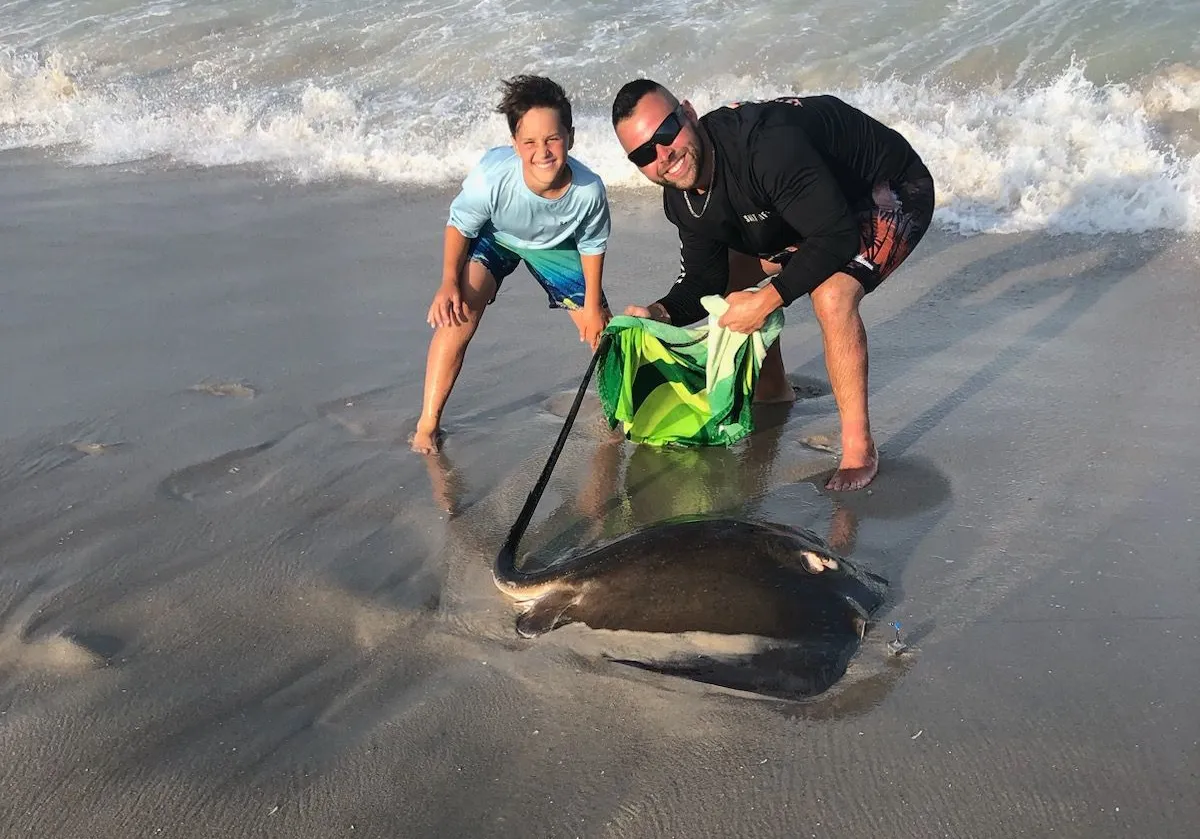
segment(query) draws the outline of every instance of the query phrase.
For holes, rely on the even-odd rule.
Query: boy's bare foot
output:
[[[441,449],[443,434],[439,426],[435,426],[431,429],[424,429],[420,424],[410,439],[411,450],[420,454],[437,454]]]
[[[838,469],[826,484],[826,488],[833,491],[855,491],[866,487],[877,474],[879,462],[878,455],[873,442],[869,442],[865,448],[861,447],[850,448],[844,446],[841,462]]]

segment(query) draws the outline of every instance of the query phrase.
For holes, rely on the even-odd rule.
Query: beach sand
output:
[[[531,641],[515,635],[515,610],[491,583],[491,563],[550,450],[589,358],[571,325],[521,268],[486,315],[448,408],[444,456],[421,459],[405,443],[417,419],[447,196],[361,183],[291,184],[245,169],[67,168],[28,152],[0,154],[0,359],[0,837],[834,837],[1190,837],[1200,816],[1200,480],[1200,449],[1191,441],[1200,407],[1196,241],[1172,236],[929,236],[906,265],[863,305],[871,343],[872,418],[884,465],[869,493],[834,495],[820,489],[837,460],[798,441],[838,435],[816,327],[806,300],[788,309],[783,355],[802,398],[749,444],[678,456],[606,442],[594,395],[588,397],[532,525],[531,549],[593,516],[592,536],[683,512],[754,512],[835,538],[857,562],[891,580],[890,601],[840,683],[810,702],[779,702],[628,667],[605,659],[657,641],[570,626]],[[615,308],[655,298],[678,270],[673,234],[651,197],[616,195],[607,288]],[[914,649],[889,659],[893,619]]]

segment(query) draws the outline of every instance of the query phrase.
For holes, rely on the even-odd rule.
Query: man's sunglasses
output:
[[[628,153],[627,158],[638,167],[643,167],[655,161],[657,157],[657,145],[667,146],[672,144],[682,129],[684,124],[681,118],[681,105],[671,112],[660,124],[653,134],[651,138]]]

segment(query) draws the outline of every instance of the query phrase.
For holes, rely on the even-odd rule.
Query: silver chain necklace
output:
[[[693,218],[698,219],[702,217],[706,210],[713,192],[713,183],[710,182],[709,188],[706,192],[704,202],[699,213],[694,210],[690,201],[688,189],[683,191],[686,206]],[[713,176],[712,180],[715,181],[715,159],[716,155],[714,146],[713,153]]]
[[[699,213],[694,210],[691,204],[688,191],[684,191],[684,197],[687,208],[692,216],[696,219],[700,219],[706,210],[713,190],[710,188],[706,193],[704,202]]]

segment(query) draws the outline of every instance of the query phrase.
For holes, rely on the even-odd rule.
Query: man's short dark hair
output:
[[[562,125],[566,131],[572,130],[572,110],[570,101],[562,87],[551,79],[535,75],[521,74],[502,81],[500,86],[504,92],[496,111],[505,115],[511,134],[515,136],[518,123],[529,109],[539,107],[557,109]]]
[[[673,98],[668,90],[651,79],[643,78],[628,82],[619,90],[613,102],[612,109],[612,122],[614,129],[617,124],[631,115],[642,98],[648,94],[654,92],[661,93],[669,99]]]

